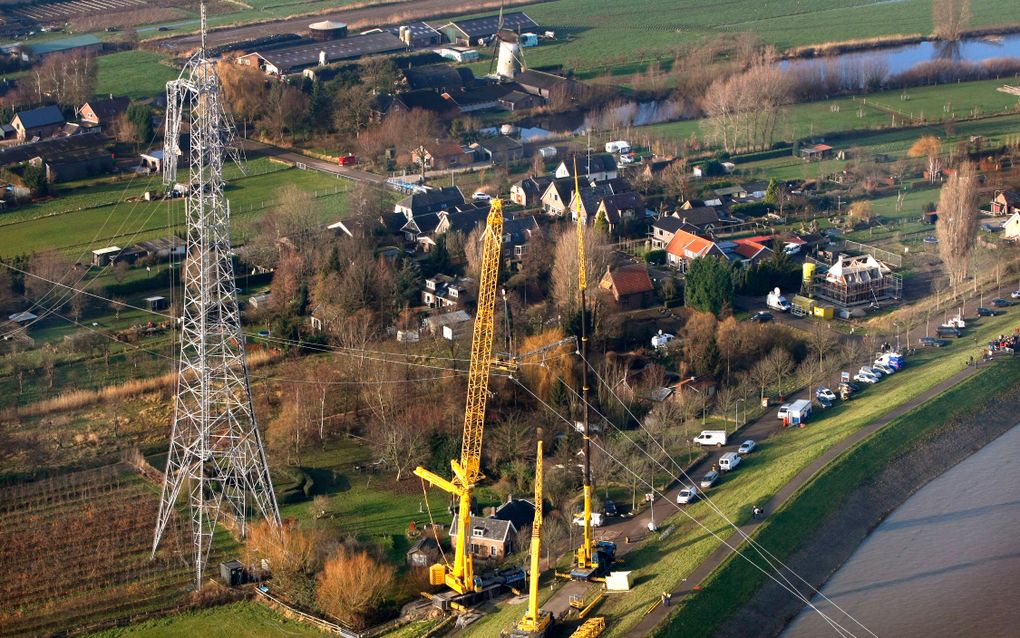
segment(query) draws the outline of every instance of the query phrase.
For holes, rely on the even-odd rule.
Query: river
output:
[[[1020,430],[1017,426],[921,489],[883,521],[822,589],[825,595],[879,637],[917,637],[1020,636],[1020,541]],[[816,613],[806,607],[780,636],[784,638],[815,638],[838,634]],[[813,603],[850,632],[844,635],[869,636],[868,632],[817,596]]]

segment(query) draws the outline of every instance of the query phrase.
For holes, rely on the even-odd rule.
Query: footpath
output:
[[[767,520],[768,514],[777,510],[783,505],[818,472],[845,452],[889,423],[975,374],[978,368],[967,367],[920,395],[892,410],[877,420],[862,428],[823,453],[785,485],[764,507],[765,519],[753,520],[739,527],[743,534],[750,536]],[[702,582],[735,552],[723,543],[686,578],[685,587],[672,593],[671,604],[679,602],[699,589]],[[672,607],[659,604],[631,629],[631,635],[642,636],[650,634],[654,628],[664,621]],[[738,550],[742,549],[743,541],[731,544]],[[735,531],[724,539],[728,541],[736,535]]]

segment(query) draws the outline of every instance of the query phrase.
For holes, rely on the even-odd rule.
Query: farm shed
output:
[[[415,567],[427,567],[436,562],[439,558],[439,545],[435,538],[431,536],[424,536],[416,541],[406,552],[406,562],[408,566]]]
[[[29,59],[39,60],[48,55],[55,53],[67,53],[96,54],[102,51],[103,45],[102,41],[94,35],[88,34],[24,46],[24,58],[26,53]]]
[[[16,130],[18,141],[25,141],[35,137],[47,137],[56,132],[64,126],[65,120],[61,111],[56,105],[49,105],[16,113],[11,123],[12,127]]]
[[[41,149],[38,155],[29,160],[30,165],[44,167],[48,183],[54,183],[75,180],[111,172],[115,167],[114,155],[98,144],[68,146],[54,145]],[[97,137],[94,141],[103,142]]]
[[[327,41],[252,52],[237,59],[238,64],[255,67],[269,75],[285,75],[297,72],[310,67],[327,65],[339,61],[405,50],[406,46],[399,38],[388,32],[383,31]]]
[[[438,29],[452,43],[472,46],[493,37],[499,28],[500,15],[490,15],[485,17],[452,21]],[[502,15],[502,29],[519,33],[537,30],[539,25],[523,12],[510,12]]]
[[[102,267],[107,265],[117,258],[116,257],[120,255],[123,249],[117,246],[111,246],[105,248],[97,249],[92,251],[93,258],[91,263],[95,266]]]
[[[438,31],[424,22],[419,21],[396,27],[388,27],[386,30],[400,38],[408,47],[415,49],[438,45],[442,43],[443,39],[443,35]]]

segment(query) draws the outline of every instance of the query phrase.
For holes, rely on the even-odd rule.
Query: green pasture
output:
[[[178,78],[180,70],[167,63],[168,58],[150,51],[130,50],[97,57],[98,69],[97,95],[112,94],[116,96],[126,96],[132,99],[142,99],[165,93],[165,83]]]
[[[182,636],[201,636],[205,638],[271,638],[318,637],[328,635],[312,627],[289,620],[260,605],[250,602],[240,602],[229,605],[176,615],[99,633],[91,634],[92,638],[174,638]]]

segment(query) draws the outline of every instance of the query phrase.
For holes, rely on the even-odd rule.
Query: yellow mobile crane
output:
[[[589,398],[587,346],[586,281],[586,257],[584,243],[584,236],[587,219],[581,208],[581,195],[575,154],[573,162],[576,204],[578,283],[580,307],[580,329],[581,333],[580,354],[582,361],[582,399],[583,455],[584,459],[583,476],[583,534],[582,543],[576,552],[575,565],[570,574],[571,578],[577,580],[586,580],[603,575],[608,572],[616,553],[616,544],[608,541],[595,541],[592,532],[592,491],[590,455]]]
[[[481,479],[480,462],[490,371],[493,367],[502,368],[506,364],[492,356],[494,329],[494,313],[503,229],[502,199],[492,199],[484,240],[477,308],[472,340],[462,446],[460,460],[450,460],[454,478],[447,480],[419,466],[413,472],[424,480],[459,498],[455,524],[456,534],[453,565],[442,563],[433,564],[429,571],[430,584],[445,585],[455,592],[435,595],[431,598],[442,608],[457,607],[474,600],[473,595],[523,583],[525,573],[518,567],[482,578],[475,574],[472,556],[470,552],[471,520],[470,510],[473,487]]]
[[[543,522],[542,504],[543,500],[543,445],[540,432],[537,447],[537,452],[535,476],[535,512],[531,539],[530,556],[529,593],[528,606],[525,614],[512,630],[503,633],[503,638],[539,638],[545,635],[554,622],[552,612],[539,609],[538,605],[541,541],[541,530]]]

